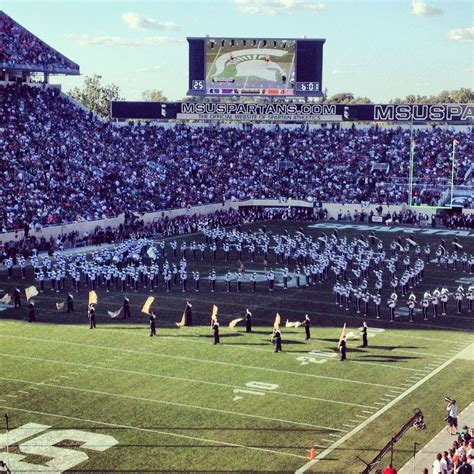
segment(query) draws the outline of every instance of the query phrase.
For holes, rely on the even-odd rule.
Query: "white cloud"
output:
[[[366,64],[346,64],[342,65],[337,65],[331,70],[331,74],[334,75],[354,75],[364,71],[366,69],[368,65]]]
[[[412,0],[411,14],[417,16],[434,16],[443,14],[443,10],[428,4],[423,0]]]
[[[277,15],[277,14],[301,10],[319,12],[326,8],[324,4],[314,0],[234,0],[234,3],[240,12],[244,13],[271,16]]]
[[[111,46],[134,47],[154,47],[166,45],[179,42],[178,40],[172,38],[159,36],[152,36],[143,38],[131,39],[116,36],[80,34],[82,35],[70,35],[69,37],[73,39],[77,43],[81,45],[94,46]]]
[[[163,67],[159,65],[155,65],[153,66],[148,66],[141,68],[137,69],[137,72],[142,73],[148,73],[159,72],[163,70]]]
[[[333,75],[347,75],[351,74],[351,71],[342,68],[336,67],[331,71],[332,76]]]
[[[470,42],[474,41],[474,27],[466,27],[468,28],[463,28],[453,29],[449,31],[448,30],[447,36],[449,40],[453,41]]]
[[[163,31],[179,31],[180,27],[175,23],[171,21],[158,21],[154,19],[141,17],[137,14],[133,12],[122,13],[121,17],[126,24],[132,29],[143,29]]]

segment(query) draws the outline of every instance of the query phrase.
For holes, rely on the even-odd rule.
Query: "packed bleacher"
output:
[[[432,471],[427,468],[423,472],[462,474],[472,474],[474,467],[474,442],[470,433],[474,430],[470,430],[467,426],[464,426],[458,435],[457,439],[453,441],[451,447],[448,446],[446,450],[437,454],[432,466]]]
[[[74,73],[79,73],[79,66],[49,46],[24,28],[3,12],[0,10],[0,68],[16,68],[27,69],[33,71],[38,71],[53,72],[58,71],[62,72],[66,71]]]
[[[311,129],[266,128],[196,127],[181,124],[168,128],[144,124],[119,125],[103,121],[79,108],[54,89],[13,85],[0,89],[0,127],[4,130],[0,145],[0,231],[22,228],[26,224],[48,225],[114,217],[126,211],[149,212],[225,201],[267,198],[291,198],[333,203],[358,203],[399,204],[408,202],[408,190],[410,130],[401,128],[344,128],[336,126]],[[414,131],[418,160],[415,165],[432,178],[445,175],[454,139],[458,141],[454,182],[463,184],[474,152],[471,134],[439,128]]]

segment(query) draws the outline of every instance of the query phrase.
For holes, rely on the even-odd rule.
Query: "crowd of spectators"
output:
[[[474,442],[471,436],[470,432],[473,432],[465,425],[457,437],[457,438],[452,444],[450,448],[437,454],[432,467],[432,472],[427,467],[423,472],[437,474],[470,474],[474,472]]]
[[[323,127],[308,130],[305,126],[294,129],[276,127],[271,128],[194,127],[182,124],[168,128],[147,124],[129,124],[121,126],[99,120],[91,113],[87,113],[59,94],[57,90],[16,85],[0,89],[0,113],[3,138],[0,142],[0,231],[24,227],[25,223],[44,225],[101,219],[116,216],[125,211],[147,212],[234,200],[269,198],[291,198],[333,203],[361,203],[400,204],[408,201],[410,131],[402,128],[357,128]],[[455,183],[463,183],[473,155],[471,135],[464,132],[437,128],[414,131],[420,158],[419,169],[429,169],[439,156],[449,156],[454,138],[458,141],[456,164]]]
[[[25,67],[33,70],[52,71],[64,70],[79,71],[79,66],[68,59],[50,47],[34,35],[29,32],[0,10],[0,67]]]

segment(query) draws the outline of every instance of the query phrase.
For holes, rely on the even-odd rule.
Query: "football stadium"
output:
[[[471,65],[450,92],[375,102],[349,93],[327,94],[332,80],[349,88],[355,77],[328,73],[338,39],[327,30],[297,37],[280,26],[331,13],[331,7],[315,1],[279,2],[238,0],[234,2],[159,4],[163,11],[147,2],[99,2],[89,30],[110,33],[72,35],[84,14],[58,3],[4,2],[0,23],[0,472],[221,472],[410,473],[467,474],[474,468],[474,177],[472,27],[452,29],[442,41],[458,46]],[[185,82],[173,85],[184,100],[167,100],[168,90],[147,90],[139,101],[134,91],[144,70],[159,82],[170,64],[154,65],[150,50],[176,45],[183,52]],[[444,21],[449,3],[416,1],[379,6],[408,21]],[[237,36],[208,36],[195,18],[185,28],[169,19],[173,10],[177,19],[187,7],[211,16],[236,20],[219,24],[243,31]],[[101,84],[101,62],[114,61],[114,54],[143,68],[117,86]],[[129,36],[116,33],[103,11],[115,16]],[[94,48],[107,48],[99,55],[94,63]],[[245,35],[250,25],[258,35]],[[126,12],[127,6],[143,13]]]

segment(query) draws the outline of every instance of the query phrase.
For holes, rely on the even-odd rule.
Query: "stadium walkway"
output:
[[[432,471],[432,465],[438,452],[442,452],[450,447],[455,437],[449,434],[445,428],[440,432],[434,438],[417,453],[414,460],[413,458],[405,464],[402,468],[398,470],[398,474],[418,474],[422,472],[425,467]],[[458,415],[458,429],[461,430],[464,425],[474,427],[474,402],[472,402]],[[472,344],[459,354],[458,358],[469,360],[474,360],[474,344]]]

